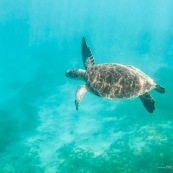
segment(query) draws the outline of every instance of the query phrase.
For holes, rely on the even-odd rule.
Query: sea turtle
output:
[[[78,69],[71,69],[66,72],[66,76],[70,78],[82,80],[87,83],[78,87],[76,91],[75,100],[76,109],[78,111],[79,103],[86,92],[89,91],[93,93],[98,96],[109,99],[123,99],[137,97],[139,96],[144,106],[148,112],[153,113],[155,106],[154,107],[155,101],[148,92],[153,89],[160,93],[164,93],[165,89],[161,86],[157,84],[148,76],[144,73],[138,69],[130,65],[111,63],[101,64],[95,65],[95,61],[90,49],[87,44],[85,39],[83,36],[82,41],[82,53],[83,63],[86,70]]]

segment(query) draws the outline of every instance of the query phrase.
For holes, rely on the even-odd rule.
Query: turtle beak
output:
[[[66,77],[70,77],[70,71],[69,69],[66,73]]]

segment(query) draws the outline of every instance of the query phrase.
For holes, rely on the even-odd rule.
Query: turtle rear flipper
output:
[[[156,89],[156,91],[161,93],[165,93],[165,88],[160,85],[156,85],[155,91]]]
[[[144,106],[147,110],[149,113],[153,113],[153,112],[155,108],[155,104],[154,106],[155,102],[154,100],[149,93],[146,93],[142,95],[141,94],[140,98]]]

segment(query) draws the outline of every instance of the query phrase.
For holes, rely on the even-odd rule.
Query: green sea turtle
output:
[[[79,103],[86,92],[89,91],[93,93],[98,96],[109,99],[123,99],[137,97],[139,96],[144,106],[148,112],[153,113],[155,106],[154,107],[155,101],[148,92],[153,89],[160,93],[164,93],[165,89],[161,86],[157,84],[148,76],[144,73],[138,69],[130,65],[111,63],[101,64],[95,65],[95,61],[90,49],[87,44],[85,39],[83,36],[82,41],[82,53],[83,63],[86,70],[78,69],[71,69],[66,72],[66,76],[70,78],[82,80],[86,82],[86,84],[79,86],[76,91],[75,100],[76,109],[78,111]]]

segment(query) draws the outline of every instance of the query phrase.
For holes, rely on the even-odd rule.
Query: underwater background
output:
[[[0,173],[154,173],[173,172],[173,167],[173,0],[167,0],[93,0],[72,1],[68,0],[0,0],[0,129]],[[85,36],[97,63],[120,63],[132,65],[142,70],[157,82],[166,88],[166,94],[161,94],[154,91],[150,92],[156,102],[156,109],[152,115],[147,112],[138,98],[123,100],[107,100],[88,93],[83,98],[78,111],[75,110],[74,100],[76,88],[84,82],[66,78],[65,73],[67,69],[76,68],[84,69],[81,54],[81,44],[82,36]]]

